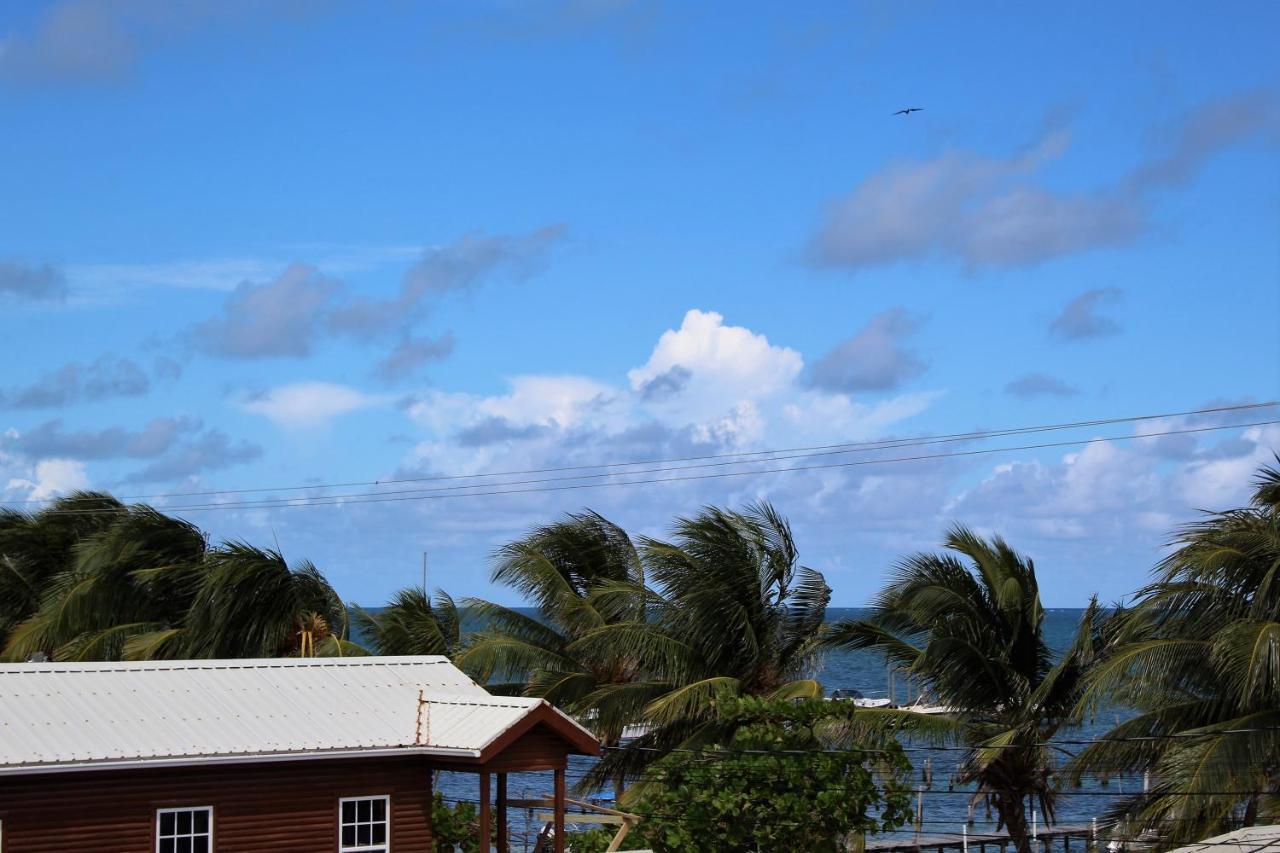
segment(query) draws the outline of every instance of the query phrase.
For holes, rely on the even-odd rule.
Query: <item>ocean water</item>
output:
[[[918,799],[923,805],[922,835],[960,834],[970,812],[972,789],[949,784],[960,755],[958,751],[933,749],[921,744],[907,744],[915,782],[923,791]],[[882,658],[874,652],[833,651],[821,658],[811,675],[821,682],[828,695],[837,688],[856,688],[869,697],[888,695],[888,670]],[[1086,824],[1096,816],[1101,824],[1103,814],[1120,793],[1141,790],[1141,779],[1113,778],[1105,786],[1094,780],[1077,789],[1064,789],[1059,797],[1056,816],[1058,824]],[[1047,644],[1058,653],[1070,644],[1083,611],[1079,609],[1055,609],[1046,611],[1044,630]],[[552,777],[550,773],[509,775],[509,797],[525,799],[551,795]],[[448,799],[475,801],[479,792],[476,775],[450,773],[440,775],[436,786]],[[1067,741],[1088,740],[1102,735],[1123,716],[1118,710],[1107,710],[1096,719],[1061,732],[1057,739]],[[538,825],[532,812],[511,810],[513,850],[530,849]],[[991,832],[995,827],[981,801],[973,807],[971,832]],[[828,619],[832,621],[862,616],[866,611],[859,608],[829,608]],[[572,760],[568,774],[570,787],[591,764],[592,759],[578,758]],[[902,702],[906,697],[904,678],[897,676],[897,699]],[[909,826],[891,836],[913,836],[916,830]],[[931,769],[932,786],[923,785],[926,765]],[[1081,747],[1067,743],[1063,748],[1073,752]],[[1045,823],[1043,815],[1036,816],[1041,827]]]

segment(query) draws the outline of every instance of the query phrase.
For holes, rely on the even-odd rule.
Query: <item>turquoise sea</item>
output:
[[[956,764],[957,752],[914,745],[909,751],[915,781],[923,787],[926,764],[931,768],[932,785],[921,794],[924,814],[923,835],[961,834],[973,792],[948,783]],[[821,681],[827,693],[839,688],[854,688],[869,696],[886,696],[888,675],[884,660],[872,652],[830,652],[817,666],[812,676]],[[1057,822],[1061,824],[1087,824],[1095,816],[1100,819],[1118,793],[1140,789],[1142,780],[1112,778],[1105,787],[1093,781],[1082,788],[1063,791],[1058,801]],[[1069,646],[1083,610],[1077,609],[1055,609],[1047,611],[1045,625],[1046,641],[1057,652]],[[511,798],[531,798],[549,795],[552,781],[549,774],[512,774],[508,781]],[[441,774],[437,787],[450,799],[476,800],[478,782],[473,774]],[[1061,732],[1059,740],[1078,741],[1101,736],[1121,717],[1117,710],[1109,710],[1087,724]],[[512,810],[513,849],[521,850],[522,835],[528,836],[530,850],[536,829],[526,812]],[[985,807],[980,803],[973,808],[975,823],[970,832],[993,831],[995,825],[987,819]],[[829,608],[828,617],[833,621],[861,616],[865,611],[859,608]],[[573,760],[568,777],[571,786],[590,764],[590,758]],[[897,682],[897,700],[905,699],[905,686],[900,675]],[[915,829],[909,828],[894,835],[913,835]],[[1064,744],[1064,750],[1077,751],[1077,745]]]

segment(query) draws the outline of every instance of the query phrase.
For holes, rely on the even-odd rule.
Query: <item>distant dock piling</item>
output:
[[[1007,833],[988,833],[968,832],[966,828],[960,832],[934,835],[918,835],[893,839],[867,840],[864,847],[865,853],[972,853],[1008,853],[1011,841]],[[1032,843],[1033,853],[1052,853],[1058,843],[1063,853],[1072,853],[1072,838],[1079,839],[1078,853],[1083,853],[1097,846],[1096,820],[1086,824],[1059,825],[1049,828],[1037,827],[1037,833]]]

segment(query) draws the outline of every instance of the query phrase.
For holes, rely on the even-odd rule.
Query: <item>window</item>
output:
[[[161,809],[157,810],[157,853],[212,853],[212,807],[186,807]]]
[[[389,839],[389,796],[346,798],[340,800],[339,829],[339,853],[386,853],[390,850]]]

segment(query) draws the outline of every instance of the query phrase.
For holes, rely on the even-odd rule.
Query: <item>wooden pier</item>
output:
[[[865,853],[943,853],[964,849],[966,845],[970,853],[1011,853],[1011,842],[1007,833],[995,833],[969,832],[966,837],[961,831],[952,833],[930,834],[920,834],[889,839],[868,838],[864,848]],[[1063,853],[1071,853],[1073,840],[1079,845],[1075,848],[1082,853],[1090,849],[1095,843],[1093,824],[1062,824],[1038,829],[1032,844],[1033,853],[1051,853],[1055,844],[1059,844]]]

